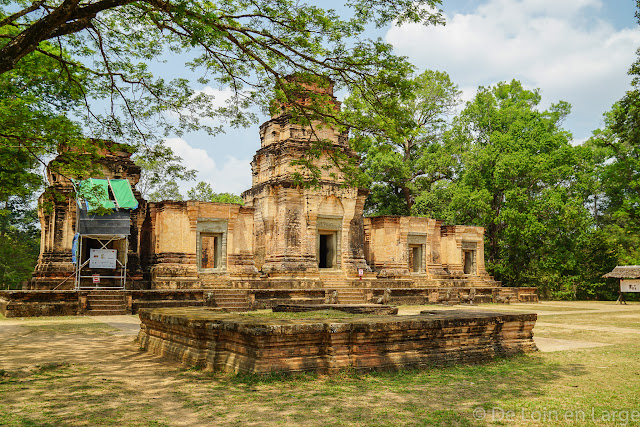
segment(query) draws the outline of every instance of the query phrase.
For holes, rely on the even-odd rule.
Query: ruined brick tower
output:
[[[252,163],[252,188],[242,194],[247,207],[255,208],[254,222],[255,238],[254,250],[256,267],[273,278],[317,278],[321,276],[356,277],[359,269],[370,271],[364,256],[364,240],[363,209],[368,190],[344,186],[344,175],[330,158],[329,151],[334,150],[347,157],[355,158],[356,154],[348,145],[347,131],[342,132],[318,120],[312,120],[310,125],[297,124],[288,105],[278,103],[274,109],[276,113],[260,127],[261,147],[254,156]],[[323,143],[322,153],[313,160],[314,165],[320,168],[321,175],[318,184],[307,188],[296,182],[296,173],[304,175],[309,171],[291,164],[294,160],[304,158],[310,150],[317,149],[319,140]],[[304,85],[295,102],[302,104],[310,104],[310,97],[319,95],[329,107],[339,110],[340,104],[333,95],[333,83],[327,80],[325,85]]]
[[[73,184],[68,178],[48,167],[47,172],[47,177],[52,191],[62,196],[50,200],[51,208],[46,210],[45,198],[47,193],[43,193],[39,199],[39,208],[38,213],[41,226],[41,245],[39,258],[31,280],[28,285],[28,289],[67,289],[73,287],[74,280],[70,278],[74,273],[75,267],[72,261],[72,246],[76,227],[77,211]],[[106,147],[98,152],[103,156],[97,160],[99,172],[96,176],[114,179],[127,179],[134,189],[140,178],[141,168],[131,160],[131,153],[117,148],[112,141],[104,141]],[[142,273],[140,265],[138,238],[138,228],[133,226],[129,237],[128,260],[128,276],[141,281]],[[131,214],[131,224],[136,224],[138,220],[139,210],[134,210]],[[135,196],[141,206],[146,203],[138,191],[134,190]]]

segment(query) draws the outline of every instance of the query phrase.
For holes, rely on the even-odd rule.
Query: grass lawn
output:
[[[618,306],[613,303],[550,302],[541,304],[500,306],[488,304],[472,308],[484,310],[537,311],[544,326],[534,327],[536,337],[567,341],[589,341],[608,345],[598,347],[539,353],[494,361],[488,364],[390,372],[361,373],[347,370],[332,376],[310,374],[290,375],[229,375],[189,369],[140,351],[132,336],[113,335],[115,328],[92,318],[0,319],[0,426],[119,425],[163,426],[196,425],[353,425],[370,426],[423,425],[427,426],[530,425],[640,425],[640,303]],[[409,313],[426,307],[402,307],[401,312]]]

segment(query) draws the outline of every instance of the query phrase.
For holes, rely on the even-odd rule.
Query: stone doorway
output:
[[[464,274],[475,274],[475,251],[468,250],[464,250],[466,251],[463,251],[463,268]]]
[[[331,269],[336,267],[336,258],[337,232],[330,232],[320,231],[318,237],[319,242],[318,249],[318,267],[321,269]]]
[[[423,271],[422,258],[423,260],[423,249],[422,245],[409,245],[409,261],[408,266],[410,271],[414,273],[418,273]]]
[[[219,268],[220,259],[221,234],[201,233],[201,239],[200,267],[203,269],[210,269]]]

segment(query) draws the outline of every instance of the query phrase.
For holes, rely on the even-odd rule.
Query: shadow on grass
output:
[[[544,398],[550,385],[556,381],[570,382],[571,378],[588,374],[582,365],[550,362],[540,355],[523,355],[504,359],[496,359],[488,363],[477,365],[453,365],[389,371],[358,371],[352,368],[329,375],[310,373],[233,374],[196,371],[183,371],[183,375],[198,383],[199,395],[181,396],[203,412],[217,413],[221,417],[232,417],[232,412],[213,402],[221,398],[234,407],[250,420],[261,420],[265,413],[274,416],[285,413],[285,422],[304,420],[311,425],[341,425],[345,424],[372,425],[485,425],[473,417],[474,408],[510,407],[537,398]]]
[[[471,403],[478,402],[489,405],[507,396],[515,399],[542,395],[545,385],[560,378],[567,378],[585,375],[588,371],[582,366],[577,364],[565,365],[548,361],[536,353],[505,358],[498,358],[488,363],[472,365],[455,364],[444,366],[404,369],[389,371],[359,371],[353,368],[344,369],[332,374],[324,375],[311,372],[296,373],[234,374],[203,372],[196,374],[203,380],[213,381],[232,387],[254,388],[258,386],[283,387],[289,388],[311,386],[318,390],[336,385],[346,387],[355,386],[363,393],[384,389],[391,392],[408,393],[419,390],[437,391],[438,399],[442,401],[467,401]]]

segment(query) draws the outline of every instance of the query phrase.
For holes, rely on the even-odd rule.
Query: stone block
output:
[[[142,349],[190,365],[197,365],[213,370],[254,373],[311,371],[328,373],[347,368],[360,370],[381,369],[394,369],[460,363],[476,363],[488,361],[498,356],[504,357],[537,350],[532,338],[537,314],[513,314],[459,311],[454,310],[423,313],[415,316],[375,316],[345,319],[275,319],[216,313],[206,309],[159,309],[140,311],[141,329],[138,339]]]

